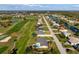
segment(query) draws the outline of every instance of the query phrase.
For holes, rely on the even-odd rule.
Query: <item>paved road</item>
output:
[[[37,28],[37,32],[40,36],[40,34],[44,34],[42,26],[41,26]],[[39,20],[38,18],[38,23],[42,24],[43,23],[41,17]]]
[[[47,21],[45,17],[43,16],[42,16],[50,32],[58,48],[61,54],[66,54],[66,52],[62,45],[59,41],[58,39],[52,30]]]

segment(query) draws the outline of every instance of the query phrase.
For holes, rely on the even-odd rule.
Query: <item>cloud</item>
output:
[[[49,6],[37,4],[23,4],[31,7],[47,7]]]

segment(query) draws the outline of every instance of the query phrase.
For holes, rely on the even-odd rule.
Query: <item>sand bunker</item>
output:
[[[0,41],[1,42],[8,42],[11,38],[11,36],[5,38],[1,40]]]

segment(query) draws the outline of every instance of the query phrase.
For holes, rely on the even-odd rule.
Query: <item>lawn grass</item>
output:
[[[61,43],[64,44],[66,42],[67,42],[68,39],[62,34],[56,34],[56,35]]]
[[[70,45],[62,45],[66,48],[72,48],[72,46]]]
[[[47,26],[43,26],[43,30],[48,31],[48,27]]]
[[[5,33],[2,35],[0,35],[0,40],[1,40],[12,34],[14,32],[16,32],[20,30],[22,26],[27,22],[25,21],[21,21],[19,22],[18,22],[10,29]]]
[[[39,38],[43,38],[47,40],[53,40],[53,38],[51,37],[36,37]]]
[[[32,40],[34,39],[32,35],[32,34],[35,30],[35,28],[34,28],[36,24],[36,18],[34,19],[31,18],[31,21],[29,18],[29,23],[27,24],[25,29],[22,31],[20,32],[22,32],[21,35],[21,36],[16,43],[16,48],[18,49],[17,53],[21,54],[25,53],[25,51],[26,47],[30,44],[28,43],[33,41]]]
[[[78,54],[78,51],[74,50],[76,51],[70,50],[66,52],[69,54]]]
[[[19,31],[21,28],[26,22],[27,21],[21,21],[19,22],[13,27],[9,30],[8,31],[6,34],[11,34],[11,33]]]
[[[0,27],[0,33],[2,33],[6,32],[6,30],[11,26],[4,28],[5,27]]]
[[[26,46],[29,40],[31,40],[32,37],[31,37],[32,32],[31,32],[32,29],[31,29],[31,27],[27,27],[27,29],[26,30],[22,37],[19,39],[19,43],[17,44],[17,46],[19,49],[18,49],[18,53],[24,53]],[[20,42],[22,42],[20,43]],[[31,24],[31,23],[30,23]],[[21,40],[21,41],[20,41]]]
[[[10,35],[14,32],[18,32],[25,24],[26,23],[28,22],[27,18],[26,20],[20,20],[18,21],[14,24],[2,35],[0,35],[0,40],[8,36],[9,35]],[[10,46],[11,45],[7,46],[10,47]],[[7,53],[9,52],[7,51],[6,51]],[[12,39],[13,41],[13,38]],[[12,43],[13,43],[13,42],[12,41]],[[3,49],[4,49],[4,48],[3,47]],[[9,47],[9,49],[10,49],[10,48]],[[6,50],[6,49],[5,48],[5,50]]]
[[[60,54],[60,53],[57,46],[55,42],[53,40],[52,45],[51,53],[54,54]]]
[[[8,46],[3,46],[1,47],[0,48],[0,54],[4,52],[4,51],[8,49]]]

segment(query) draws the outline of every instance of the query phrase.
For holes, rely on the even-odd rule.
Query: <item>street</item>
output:
[[[62,45],[59,41],[58,39],[52,30],[44,16],[42,16],[50,32],[58,48],[61,54],[66,54],[66,52]]]

